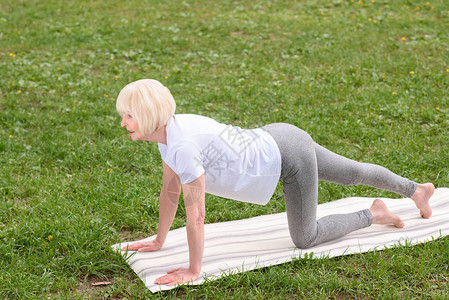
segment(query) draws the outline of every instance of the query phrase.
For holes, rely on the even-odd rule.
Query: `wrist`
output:
[[[196,276],[199,276],[201,272],[201,266],[189,266],[189,271]]]
[[[162,244],[163,246],[165,240],[161,238],[160,238],[158,235],[154,241],[154,244],[155,242],[158,246],[162,247]]]

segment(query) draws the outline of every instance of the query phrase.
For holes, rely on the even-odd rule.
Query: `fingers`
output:
[[[129,244],[121,248],[122,251],[132,251],[147,252],[156,251],[160,249],[161,247],[161,245],[153,240],[154,241],[144,242],[138,242],[131,244]]]
[[[184,282],[181,278],[181,280],[176,280],[172,282],[167,284],[167,286],[172,286],[185,283],[189,281]]]
[[[157,248],[153,246],[148,246],[150,247],[143,247],[136,250],[139,252],[152,252],[159,249],[157,249]]]
[[[170,275],[166,275],[164,276],[163,276],[155,280],[156,285],[157,284],[161,284],[160,285],[173,283],[175,280],[174,276]]]
[[[192,281],[192,279],[186,279],[182,276],[177,277],[179,276],[172,275],[170,274],[171,275],[166,275],[156,279],[155,283],[158,284],[163,285],[172,286],[185,283]]]
[[[148,251],[153,251],[157,250],[155,246],[150,243],[141,242],[138,242],[122,247],[121,251],[137,251],[141,252]]]
[[[186,282],[188,281],[184,281],[184,277],[182,276],[178,276],[170,274],[169,275],[165,275],[157,279],[156,279],[155,283],[157,284],[161,284],[161,285],[165,284],[169,286],[172,286],[177,284],[181,284]]]
[[[137,250],[143,246],[144,246],[144,244],[140,242],[136,242],[138,243],[132,243],[134,244],[124,246],[121,250],[124,251],[133,251]]]
[[[182,284],[194,281],[198,278],[198,276],[190,273],[187,268],[179,268],[171,270],[170,270],[167,275],[162,276],[155,280],[156,285],[157,284],[171,286]]]
[[[179,271],[185,268],[175,268],[177,269],[173,269],[167,272],[169,274],[171,274]]]

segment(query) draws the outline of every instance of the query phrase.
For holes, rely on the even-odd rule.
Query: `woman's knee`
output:
[[[304,238],[302,238],[298,236],[291,235],[292,240],[295,246],[300,249],[307,249],[313,246],[313,241],[309,241]]]
[[[301,227],[296,227],[300,225],[298,224],[293,225],[289,221],[289,230],[290,236],[295,246],[300,249],[306,249],[311,247],[314,246],[315,241],[317,236],[317,228],[314,229],[309,226],[306,225],[308,224],[304,224],[303,223]],[[294,228],[292,227],[295,226]]]

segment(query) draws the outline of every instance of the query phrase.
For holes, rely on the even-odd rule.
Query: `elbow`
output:
[[[200,225],[204,225],[205,216],[205,212],[203,210],[202,213],[201,211],[197,217],[196,222],[198,225],[202,224]]]
[[[188,216],[187,221],[187,226],[193,226],[195,227],[204,226],[205,214],[205,212],[204,211],[200,211],[196,214],[191,216]]]
[[[204,211],[200,211],[196,217],[195,219],[194,217],[194,222],[195,226],[203,226],[204,224],[205,217],[205,213]]]

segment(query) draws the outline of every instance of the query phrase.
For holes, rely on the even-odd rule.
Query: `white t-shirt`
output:
[[[206,117],[190,114],[176,114],[168,121],[166,129],[167,135],[167,144],[158,143],[162,159],[180,178],[182,184],[190,183],[205,173],[205,189],[207,193],[235,200],[264,205],[269,201],[275,190],[280,177],[281,169],[281,157],[277,144],[269,133],[260,128],[248,130],[241,129],[240,127],[223,124]]]

